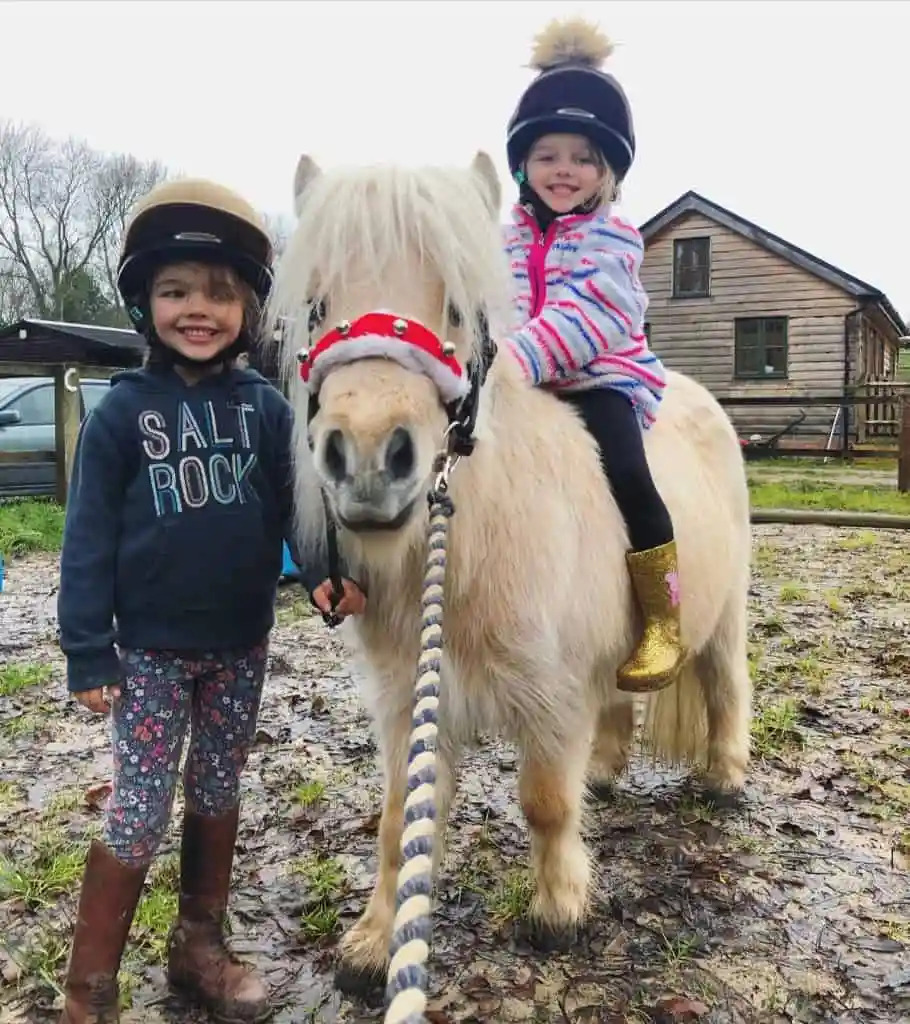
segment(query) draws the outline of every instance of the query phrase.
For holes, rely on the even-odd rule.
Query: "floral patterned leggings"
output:
[[[186,732],[191,724],[191,739],[184,772],[184,791],[187,802],[200,814],[220,815],[232,809],[239,800],[239,783],[255,734],[267,659],[267,641],[251,649],[193,653],[137,649],[121,650],[123,674],[120,698],[114,702],[111,713],[114,769],[111,798],[105,822],[104,841],[116,858],[130,865],[150,862],[169,824]]]

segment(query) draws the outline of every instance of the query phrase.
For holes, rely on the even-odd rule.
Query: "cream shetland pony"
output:
[[[299,378],[297,353],[339,323],[379,309],[419,321],[453,344],[462,367],[477,355],[481,337],[476,315],[483,310],[496,337],[507,321],[511,282],[497,222],[499,186],[490,157],[480,152],[469,169],[372,168],[323,172],[303,156],[294,179],[298,224],[280,265],[270,311],[272,324],[284,318],[283,362],[297,410],[296,469],[300,543],[305,552],[325,545],[321,487],[338,527],[339,544],[351,574],[368,586],[368,610],[342,627],[366,658],[370,678],[364,694],[377,732],[385,783],[376,885],[363,915],[342,940],[343,972],[379,979],[385,970],[394,911],[413,688],[419,647],[420,599],[426,549],[427,491],[448,421],[437,378],[413,361],[376,357],[367,346],[354,361],[331,367],[318,390],[318,411],[307,425],[308,397]],[[496,732],[515,743],[520,751],[519,798],[530,829],[535,891],[532,922],[548,939],[570,937],[588,911],[592,866],[580,832],[586,783],[612,780],[624,770],[633,732],[633,699],[615,689],[615,669],[630,652],[640,624],[625,563],[627,531],[603,476],[594,442],[575,413],[550,395],[525,383],[503,349],[482,388],[475,452],[457,465],[449,484],[456,511],[450,525],[445,602],[437,792],[440,830],[450,809],[460,749],[481,732]],[[702,764],[710,790],[731,795],[741,790],[748,762],[751,689],[746,654],[746,609],[750,548],[749,502],[740,446],[725,413],[705,389],[686,377],[671,372],[658,422],[645,436],[648,461],[673,518],[679,545],[683,637],[696,653],[677,684],[646,699],[644,739],[655,755],[670,763]]]

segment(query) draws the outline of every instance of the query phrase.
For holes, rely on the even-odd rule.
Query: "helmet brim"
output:
[[[197,262],[206,264],[230,266],[253,291],[262,305],[266,303],[272,287],[273,277],[269,268],[248,255],[222,243],[195,239],[169,239],[153,245],[148,245],[125,259],[118,273],[118,289],[123,296],[138,296],[147,290],[151,278],[159,268],[171,262]]]
[[[509,133],[507,141],[507,155],[510,171],[514,175],[521,166],[534,143],[544,135],[558,133],[580,134],[589,139],[603,154],[619,183],[624,179],[634,159],[634,153],[628,143],[620,134],[589,115],[565,111],[560,113],[546,114],[525,119],[516,124]]]

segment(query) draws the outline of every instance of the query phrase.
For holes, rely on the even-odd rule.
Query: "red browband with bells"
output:
[[[313,348],[299,352],[301,380],[312,390],[317,390],[329,369],[364,358],[379,357],[391,359],[410,369],[422,372],[434,381],[446,402],[462,397],[468,391],[468,382],[462,367],[454,355],[455,347],[451,342],[444,342],[433,332],[418,321],[404,318],[390,312],[373,311],[365,314],[351,322],[343,321],[323,336]]]

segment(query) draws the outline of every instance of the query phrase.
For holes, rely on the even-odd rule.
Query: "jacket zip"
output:
[[[542,233],[536,223],[532,221],[530,226],[536,237],[529,256],[529,281],[531,296],[531,319],[537,318],[546,300],[546,272],[545,267],[546,257],[555,235],[556,222],[551,223],[546,233]]]

